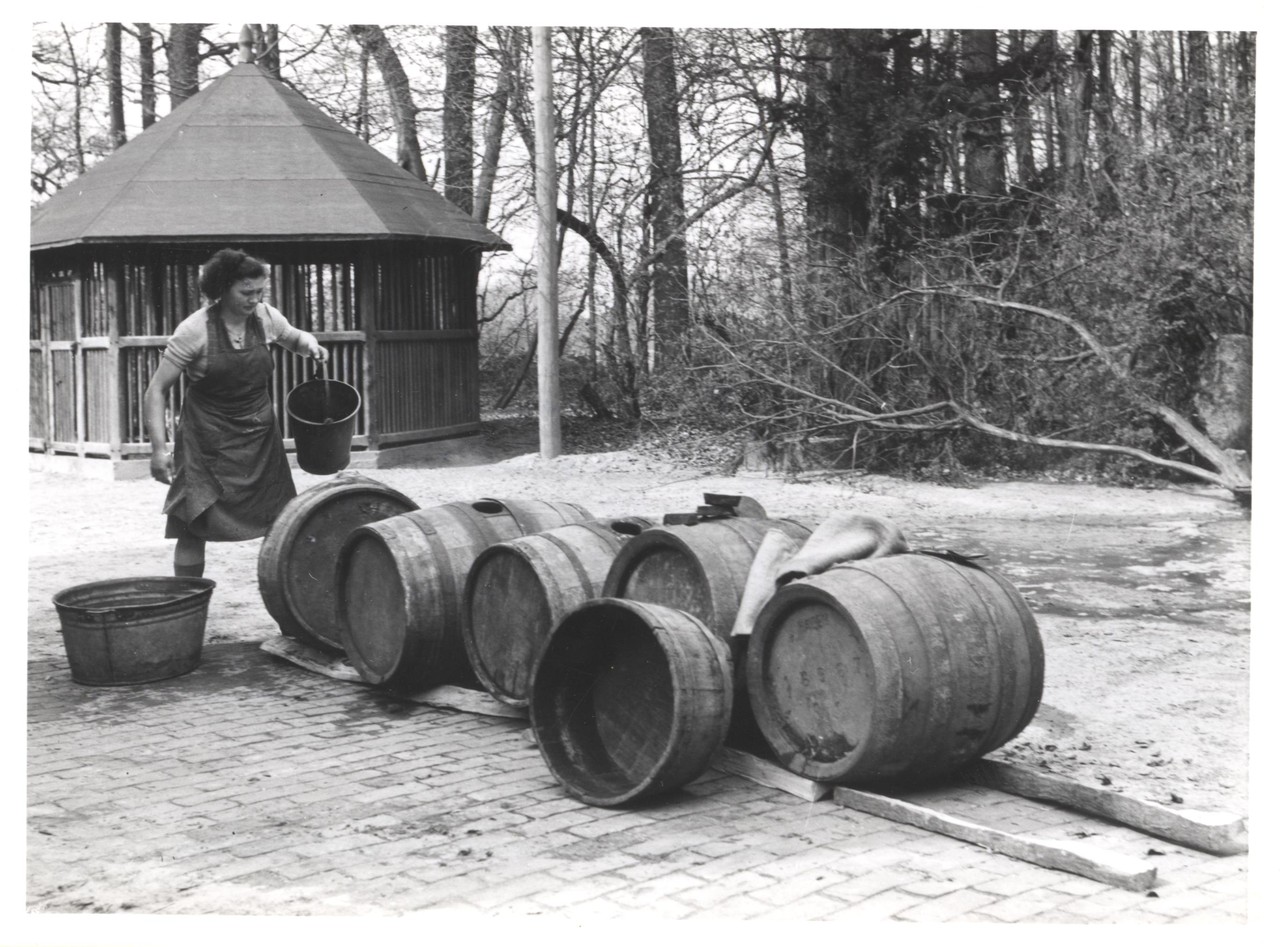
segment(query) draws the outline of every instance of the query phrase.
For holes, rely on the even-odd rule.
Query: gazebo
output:
[[[149,451],[142,396],[172,329],[202,304],[197,287],[199,265],[222,246],[242,249],[271,263],[268,301],[330,349],[330,375],[357,387],[364,399],[353,442],[352,467],[378,467],[427,456],[443,442],[479,432],[477,281],[482,252],[510,248],[503,240],[254,63],[243,61],[51,197],[32,214],[31,233],[30,402],[29,451],[32,467],[118,477],[145,476]],[[293,446],[283,395],[313,372],[309,362],[273,346],[277,362],[272,391],[288,448]],[[170,403],[170,418],[181,408],[181,384]]]

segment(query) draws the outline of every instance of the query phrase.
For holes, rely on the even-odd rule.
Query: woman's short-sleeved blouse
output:
[[[176,328],[161,356],[184,371],[190,381],[194,381],[204,376],[207,368],[208,330],[207,319],[208,307],[199,310],[185,318]],[[291,325],[280,311],[269,305],[263,303],[255,311],[261,323],[267,344],[277,343],[292,351],[298,351],[295,347],[301,340],[301,332]]]

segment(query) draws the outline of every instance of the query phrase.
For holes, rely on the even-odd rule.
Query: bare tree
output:
[[[676,76],[674,29],[668,28],[641,28],[640,33],[643,56],[643,89],[649,150],[650,170],[646,210],[650,224],[654,249],[654,260],[651,279],[654,328],[660,357],[670,358],[690,324],[688,260],[685,237],[685,213],[678,90]]]
[[[1089,119],[1092,108],[1093,86],[1093,51],[1094,31],[1076,31],[1068,80],[1068,93],[1059,114],[1061,149],[1061,164],[1064,181],[1069,188],[1079,191],[1084,187],[1086,176],[1086,157],[1089,139]]]
[[[381,27],[374,25],[350,25],[350,32],[378,65],[383,77],[395,118],[397,134],[397,163],[421,180],[428,178],[417,133],[417,108],[414,102],[410,81],[398,55]]]
[[[137,36],[139,71],[139,98],[141,109],[141,124],[143,129],[149,128],[157,120],[154,49],[154,31],[149,23],[136,23],[135,27]]]
[[[1004,160],[996,30],[961,30],[962,77],[967,97],[962,138],[964,145],[964,189],[974,195],[997,196],[1005,192]]]
[[[199,90],[200,43],[203,29],[209,24],[197,23],[180,23],[171,25],[167,50],[171,111]]]
[[[474,155],[473,112],[475,93],[476,28],[472,26],[447,26],[446,31],[445,60],[446,74],[443,104],[442,146],[444,155],[444,197],[470,214],[474,208]]]
[[[509,107],[511,72],[505,68],[499,68],[495,88],[490,98],[484,135],[484,146],[476,188],[473,214],[483,225],[488,222],[492,198],[501,156],[506,114]]]
[[[113,147],[117,148],[125,143],[127,139],[125,127],[123,81],[122,76],[122,52],[121,48],[123,31],[120,23],[107,23],[106,28],[106,56],[109,120],[109,136]]]

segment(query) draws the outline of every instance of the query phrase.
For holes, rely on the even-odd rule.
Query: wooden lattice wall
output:
[[[313,332],[330,352],[329,376],[356,386],[364,401],[352,445],[357,449],[435,439],[475,431],[479,423],[478,346],[476,299],[479,253],[456,245],[365,245],[345,246],[243,247],[271,263],[268,299],[295,326]],[[173,328],[202,304],[198,289],[199,264],[216,248],[106,248],[33,254],[30,335],[30,446],[33,450],[117,458],[148,455],[143,395]],[[287,391],[315,374],[311,362],[273,346],[276,368],[270,388],[287,442],[292,435],[284,404]],[[170,416],[181,410],[182,383],[171,396]]]

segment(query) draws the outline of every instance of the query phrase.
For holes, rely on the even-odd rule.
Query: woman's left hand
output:
[[[309,357],[322,363],[328,362],[329,354],[325,348],[316,343],[309,354]]]

